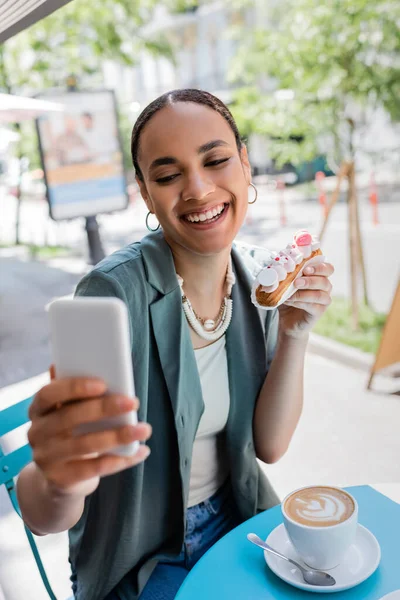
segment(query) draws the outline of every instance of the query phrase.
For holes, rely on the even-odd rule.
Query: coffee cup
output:
[[[334,568],[340,564],[355,538],[358,520],[358,505],[353,496],[340,488],[331,486],[307,486],[292,492],[285,497],[281,505],[284,524],[288,535],[294,547],[302,560],[311,568],[322,570],[328,570]]]

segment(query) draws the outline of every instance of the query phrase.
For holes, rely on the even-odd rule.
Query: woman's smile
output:
[[[230,207],[230,203],[221,203],[198,211],[194,211],[185,214],[180,217],[181,221],[193,229],[205,230],[206,229],[213,228],[221,224],[225,219]]]

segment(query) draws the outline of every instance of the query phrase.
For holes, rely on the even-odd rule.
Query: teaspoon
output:
[[[336,580],[329,574],[325,572],[302,567],[302,566],[293,560],[279,553],[263,541],[260,537],[253,533],[249,533],[246,538],[254,544],[271,553],[295,565],[301,572],[305,582],[311,585],[320,586],[331,586],[336,584]]]

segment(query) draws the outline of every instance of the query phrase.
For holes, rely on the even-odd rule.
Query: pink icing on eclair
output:
[[[310,233],[306,231],[302,230],[302,231],[297,232],[294,237],[295,243],[296,241],[297,246],[307,246],[311,245],[312,241],[312,237]]]

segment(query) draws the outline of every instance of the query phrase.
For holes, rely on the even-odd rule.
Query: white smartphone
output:
[[[77,297],[73,299],[62,299],[52,302],[49,307],[50,333],[52,352],[57,378],[66,377],[97,377],[103,379],[107,386],[107,393],[120,394],[133,397],[135,393],[131,354],[128,312],[123,300],[111,297]],[[136,410],[121,415],[82,425],[73,432],[78,435],[90,432],[102,431],[125,425],[134,425],[138,422]],[[139,441],[117,447],[110,453],[122,455],[131,455],[138,451]]]

